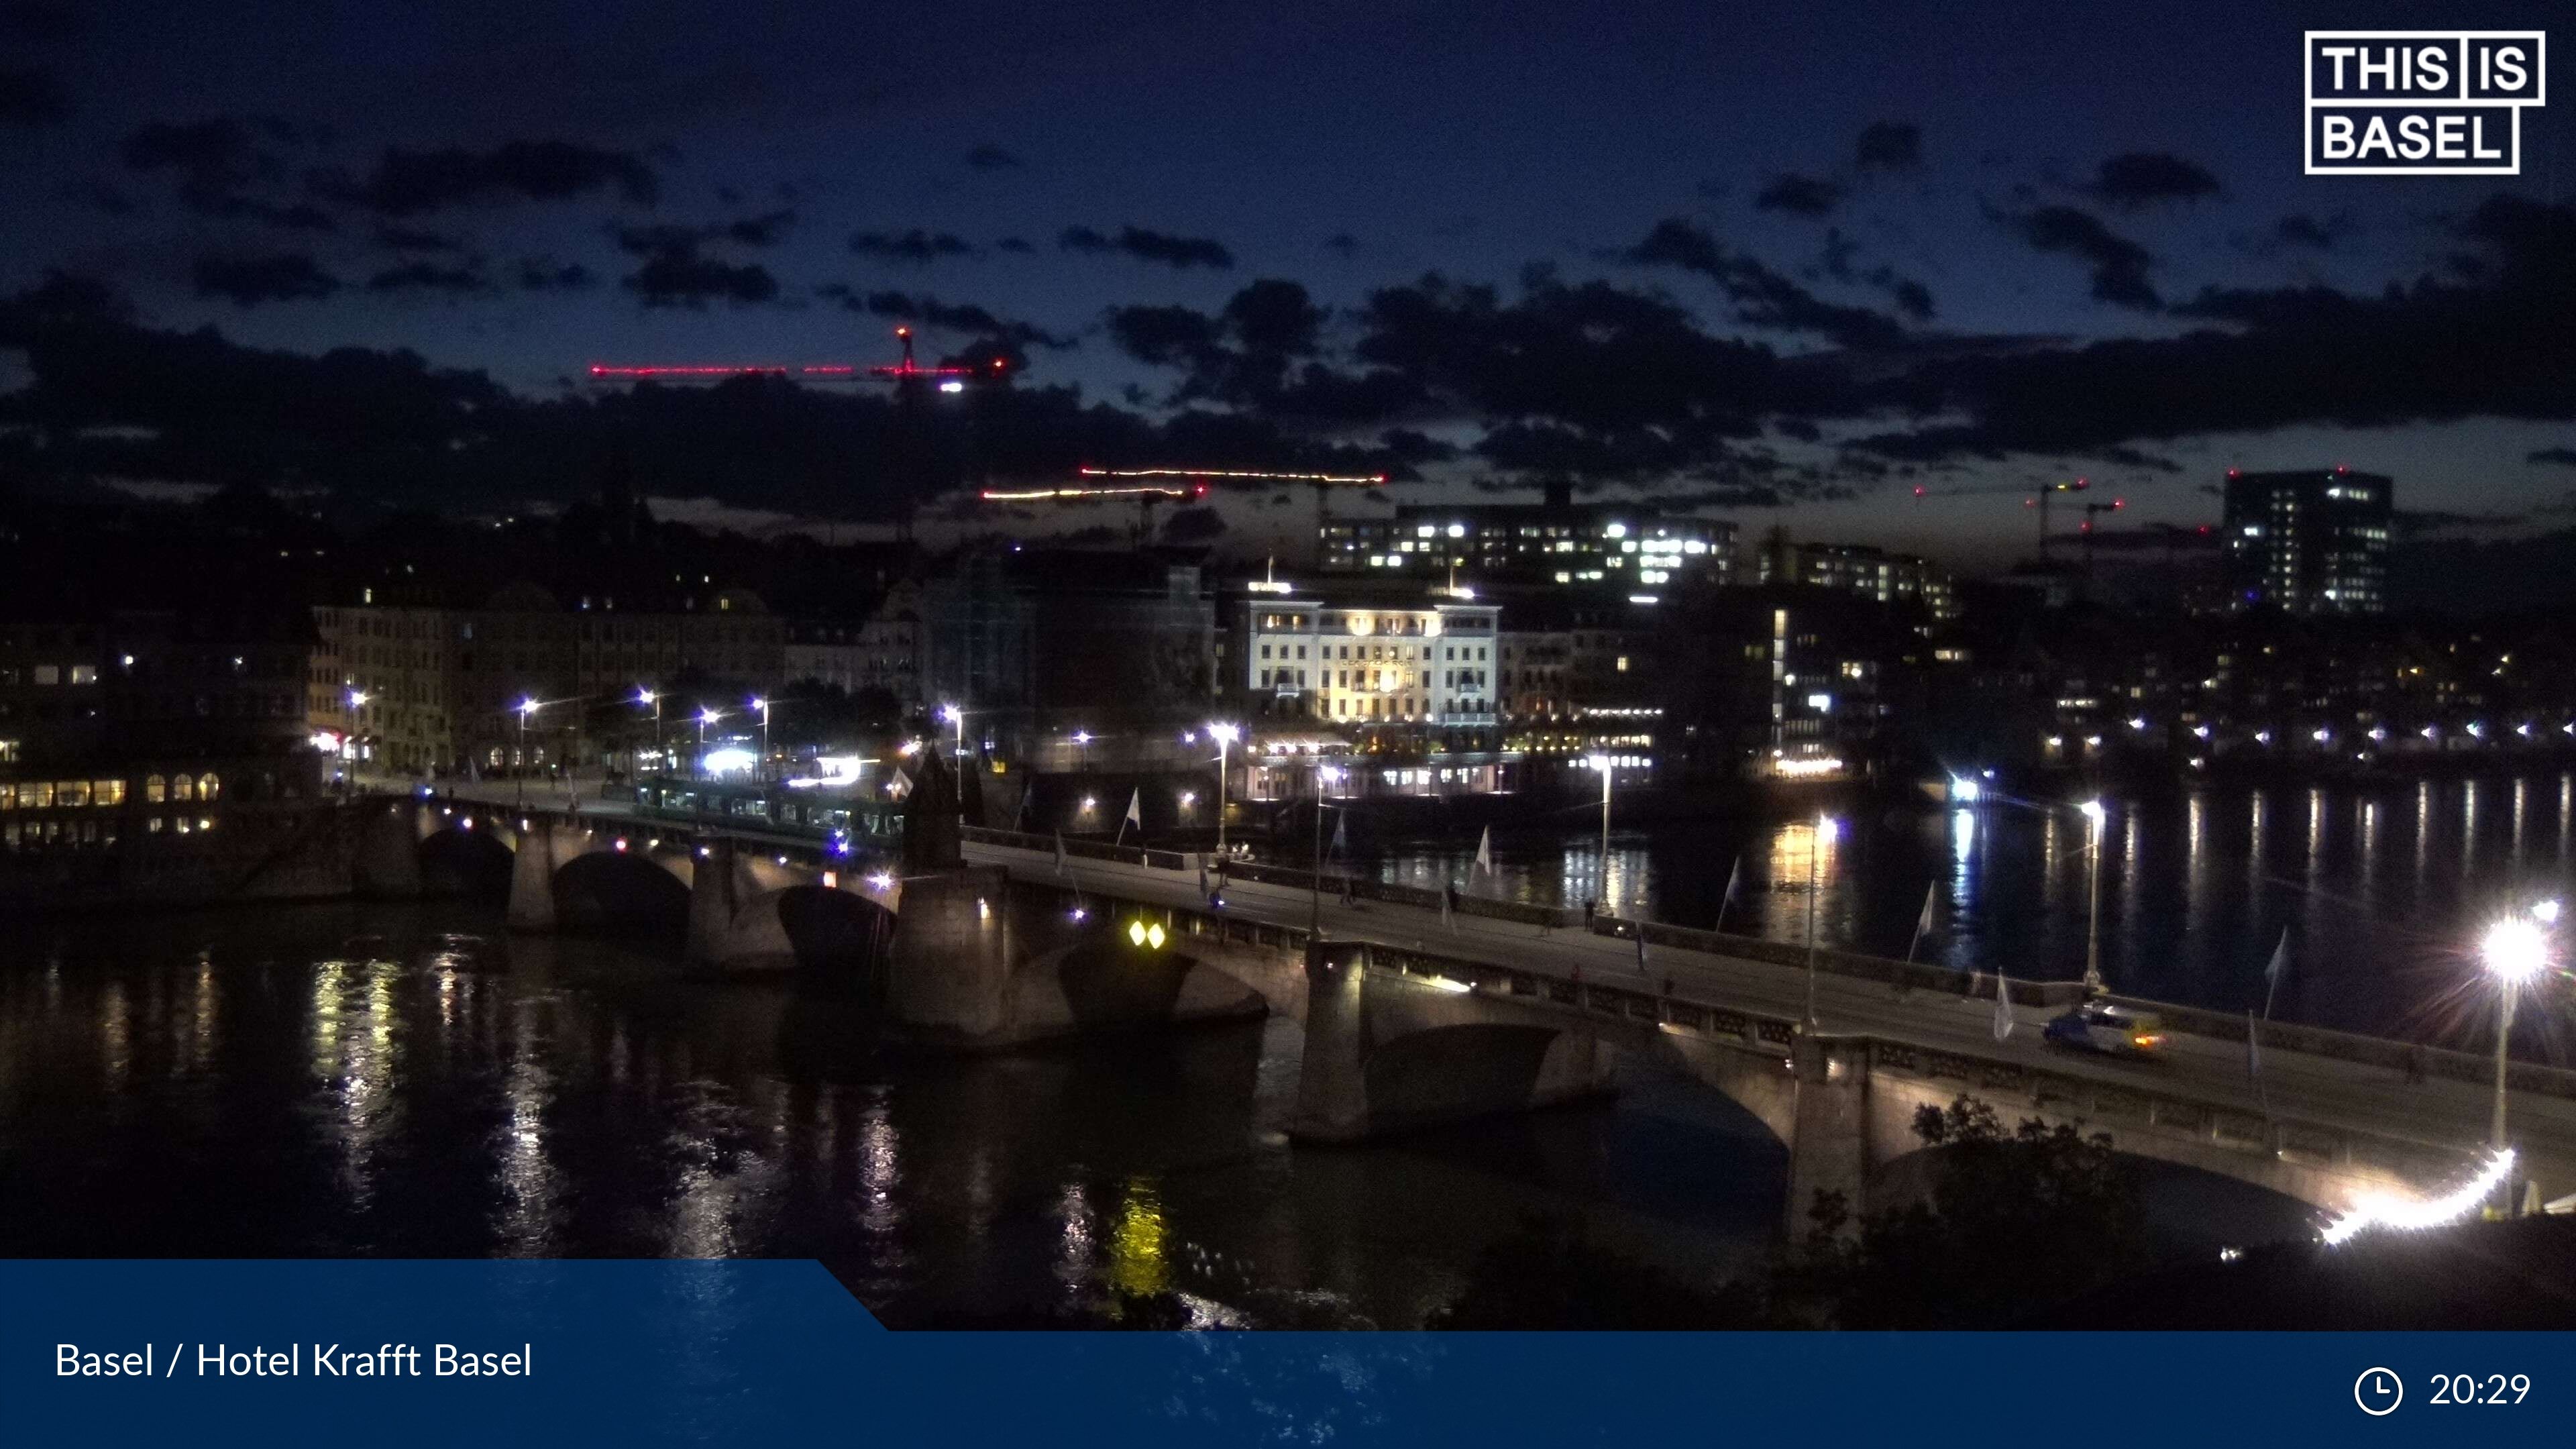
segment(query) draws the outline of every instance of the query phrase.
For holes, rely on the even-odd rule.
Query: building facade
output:
[[[1551,488],[1547,501],[1533,505],[1409,505],[1397,508],[1391,520],[1329,519],[1322,526],[1322,559],[1327,570],[1444,577],[1452,568],[1471,573],[1478,581],[1507,579],[1565,584],[1611,584],[1652,591],[1690,582],[1732,583],[1736,527],[1724,521],[1666,515],[1633,506],[1573,503],[1569,490]]]
[[[2388,476],[2354,472],[2341,466],[2292,472],[2242,473],[2230,470],[2225,487],[2224,533],[2227,546],[2229,605],[2234,612],[2270,607],[2294,614],[2379,614],[2386,609],[2387,555],[2393,521],[2393,482]]]

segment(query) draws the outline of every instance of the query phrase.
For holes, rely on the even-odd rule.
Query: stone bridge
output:
[[[2485,1137],[2486,1063],[2468,1055],[2307,1029],[2265,1026],[2265,1083],[2248,1081],[2240,1020],[2145,1002],[2164,1014],[2175,1044],[2161,1063],[2122,1062],[2040,1046],[2039,1018],[2079,994],[2070,983],[2014,982],[1823,952],[1821,1028],[1806,1027],[1801,973],[1749,943],[1627,922],[1461,921],[1397,901],[1335,904],[1273,878],[1225,882],[1220,906],[1184,859],[1086,848],[1070,859],[1026,848],[969,847],[979,864],[909,876],[855,875],[811,845],[741,832],[681,839],[630,821],[570,819],[416,800],[390,802],[353,863],[363,890],[404,895],[432,886],[442,858],[507,872],[510,926],[531,932],[596,924],[620,911],[652,913],[684,932],[693,967],[729,973],[847,965],[881,982],[888,1020],[924,1042],[979,1051],[1272,1012],[1303,1023],[1306,1042],[1292,1136],[1311,1143],[1344,1143],[1606,1093],[1623,1059],[1683,1073],[1741,1105],[1788,1149],[1793,1225],[1818,1191],[1836,1191],[1862,1211],[1913,1195],[1926,1179],[1914,1113],[1973,1095],[2006,1119],[2081,1125],[2126,1153],[2224,1175],[2332,1211],[2364,1193],[2436,1191],[2472,1173]],[[2526,1173],[2544,1197],[2576,1191],[2576,1073],[2517,1064],[2514,1121]],[[1991,1038],[1995,989],[2010,990],[2018,1028],[2006,1041]],[[1636,931],[1645,929],[1663,964],[1643,966]]]

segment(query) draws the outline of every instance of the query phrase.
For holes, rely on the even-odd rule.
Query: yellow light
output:
[[[1160,949],[1165,945],[1167,937],[1163,927],[1159,923],[1148,926],[1146,933],[1146,944],[1154,949]]]
[[[1131,921],[1127,934],[1129,938],[1134,945],[1141,947],[1145,945],[1147,934],[1144,921],[1140,920]]]

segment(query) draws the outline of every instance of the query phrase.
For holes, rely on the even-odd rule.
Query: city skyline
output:
[[[715,436],[734,423],[578,382],[589,363],[885,362],[903,322],[936,358],[999,341],[1026,370],[992,450],[1024,477],[1095,463],[1343,461],[1394,471],[1396,502],[1516,499],[1559,477],[1601,499],[1655,503],[1991,568],[2030,545],[2012,490],[2079,473],[2129,500],[2125,526],[2214,523],[2222,473],[2345,464],[2397,477],[2414,527],[2511,536],[2555,530],[2576,477],[2567,299],[2544,284],[2576,255],[2553,113],[2529,111],[2525,175],[2467,180],[2299,177],[2295,87],[2279,84],[2303,20],[1982,8],[1977,25],[1862,8],[1819,18],[1813,35],[1658,6],[1599,25],[1548,12],[1197,12],[1167,21],[1079,12],[986,30],[915,12],[848,29],[792,7],[715,35],[561,9],[338,20],[301,33],[147,9],[93,17],[26,3],[8,9],[12,55],[0,164],[20,195],[7,293],[61,274],[97,284],[82,305],[155,333],[220,329],[191,359],[274,432],[247,443],[127,373],[111,345],[69,361],[33,333],[64,318],[61,291],[0,327],[0,389],[21,421],[161,432],[83,476],[185,486],[267,464],[271,485],[496,513],[585,492],[600,428],[635,416]],[[760,528],[885,516],[892,503],[867,466],[795,480],[708,446],[650,488],[665,513]],[[505,469],[390,468],[331,433],[334,410],[380,419],[404,453],[451,449],[497,406],[528,444]],[[1223,519],[1244,549],[1305,539],[1307,509],[1221,493]],[[824,384],[809,432],[865,452],[870,403]],[[329,354],[345,347],[417,350],[431,369]],[[1910,484],[1999,493],[1915,504]]]

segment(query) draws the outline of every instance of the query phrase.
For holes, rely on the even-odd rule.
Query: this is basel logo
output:
[[[2312,175],[2519,175],[2522,109],[2545,104],[2545,32],[2530,31],[2310,31],[2305,34],[2305,173]]]

